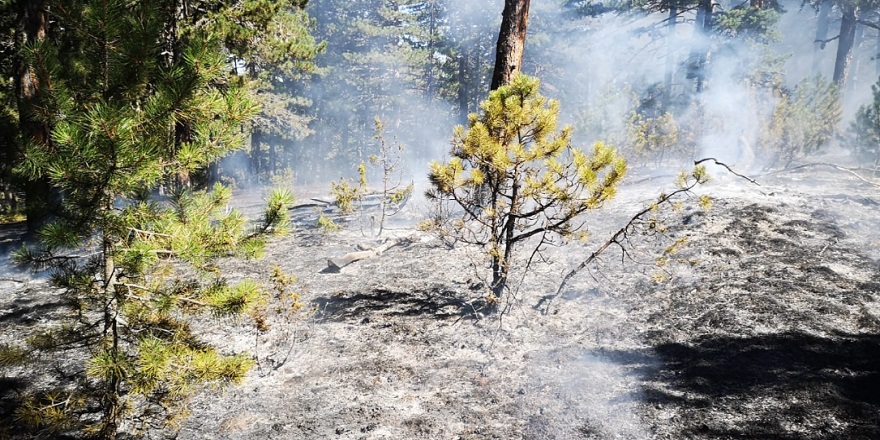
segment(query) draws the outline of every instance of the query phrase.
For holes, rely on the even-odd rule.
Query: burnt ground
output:
[[[500,304],[501,313],[487,313],[473,248],[456,247],[406,226],[424,215],[424,208],[412,201],[390,234],[409,239],[378,257],[357,262],[336,273],[327,270],[327,258],[340,256],[369,241],[354,224],[338,234],[326,235],[302,223],[291,236],[273,241],[262,261],[225,261],[223,271],[228,277],[266,279],[275,263],[299,279],[295,287],[311,311],[273,321],[269,332],[258,335],[242,322],[201,322],[209,340],[231,351],[251,350],[259,363],[244,384],[221,393],[206,391],[191,402],[192,415],[177,433],[149,432],[151,438],[206,439],[401,439],[405,438],[654,439],[880,439],[880,189],[840,173],[805,170],[758,177],[760,187],[723,174],[699,191],[715,198],[713,209],[703,212],[692,203],[657,214],[665,234],[633,234],[625,255],[613,247],[595,265],[580,273],[560,296],[548,302],[560,279],[672,180],[669,176],[642,180],[635,174],[613,203],[588,217],[592,240],[547,251],[547,262],[536,265]],[[0,305],[5,340],[13,339],[57,311],[41,282],[8,278]],[[4,400],[9,403],[13,385],[24,387],[36,380],[17,369],[4,374]],[[62,380],[48,369],[41,380]]]

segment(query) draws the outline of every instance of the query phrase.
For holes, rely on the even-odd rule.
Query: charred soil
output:
[[[814,175],[789,173],[759,178],[759,187],[729,176],[700,190],[716,198],[712,209],[704,211],[690,204],[656,214],[665,233],[631,236],[624,254],[615,248],[575,278],[571,287],[547,304],[563,274],[582,260],[615,229],[656,196],[657,178],[628,185],[614,202],[587,218],[593,241],[551,249],[490,314],[484,285],[479,281],[477,252],[404,227],[390,231],[403,240],[380,256],[358,261],[336,271],[327,270],[327,259],[348,253],[369,240],[354,226],[329,236],[302,224],[289,237],[274,241],[261,261],[224,261],[223,273],[232,278],[268,279],[273,264],[300,279],[294,287],[312,311],[270,325],[262,334],[239,322],[201,322],[207,339],[229,351],[251,351],[259,362],[244,384],[221,393],[207,391],[190,403],[192,415],[177,433],[150,431],[151,438],[208,439],[400,439],[404,438],[665,439],[871,439],[880,438],[880,196],[877,187],[836,174]],[[62,314],[52,290],[39,282],[4,278],[0,308],[4,342],[19,339],[31,328]],[[8,369],[1,380],[4,423],[9,429],[16,396],[21,389],[61,378],[56,368],[47,366],[39,375],[22,369]],[[419,207],[412,201],[407,216],[418,218]]]

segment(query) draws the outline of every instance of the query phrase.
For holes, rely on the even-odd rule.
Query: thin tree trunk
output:
[[[469,84],[467,76],[468,59],[469,57],[468,51],[462,46],[458,59],[458,81],[459,85],[458,96],[459,118],[462,124],[466,123],[469,112],[468,103],[468,94]]]
[[[855,55],[851,55],[850,67],[846,84],[847,93],[853,92],[855,88],[855,84],[859,79],[860,70],[861,66],[859,57]],[[858,50],[862,43],[864,36],[865,26],[856,24],[853,42],[853,48],[852,50],[853,54],[857,54]]]
[[[530,0],[505,0],[505,5],[502,16],[502,21],[496,48],[496,58],[490,90],[494,90],[509,83],[515,75],[521,68],[524,51]]]
[[[880,77],[880,29],[877,32],[876,44],[875,63],[875,72],[874,77]]]
[[[820,73],[821,57],[821,52],[825,47],[828,36],[829,24],[829,16],[832,6],[833,0],[822,0],[819,6],[816,35],[814,41],[812,64],[811,68],[814,75]]]
[[[479,43],[472,53],[468,60],[469,82],[469,86],[467,91],[468,95],[468,109],[478,109],[482,98],[480,91],[484,89],[485,85],[485,79],[483,68],[483,60],[485,53],[480,49],[484,49]]]
[[[852,5],[842,6],[842,14],[840,32],[838,40],[838,46],[835,59],[835,66],[833,76],[833,80],[842,91],[845,86],[850,67],[857,23],[858,14],[857,7]]]
[[[695,35],[699,40],[699,46],[691,53],[692,65],[692,71],[689,77],[695,80],[695,89],[698,94],[702,92],[705,86],[705,72],[708,59],[708,38],[712,25],[712,13],[713,5],[712,0],[700,0],[698,4],[695,21]]]
[[[671,106],[673,93],[672,90],[674,70],[674,57],[675,53],[674,49],[675,41],[674,41],[677,16],[678,10],[676,6],[672,5],[669,10],[668,16],[666,44],[667,43],[666,65],[665,78],[664,82],[665,86],[665,105],[667,109]]]
[[[167,34],[166,50],[172,52],[169,56],[173,66],[179,66],[183,61],[183,44],[180,33],[181,23],[185,24],[188,12],[187,3],[184,1],[173,5],[174,12],[166,30]],[[188,121],[182,120],[175,123],[174,130],[174,143],[173,150],[175,153],[181,150],[183,144],[192,140],[192,129],[191,125]],[[181,168],[177,175],[173,177],[175,181],[170,183],[176,190],[192,188],[191,176],[188,170]]]
[[[269,175],[274,175],[277,171],[277,157],[276,144],[272,138],[268,144],[269,166]]]
[[[105,228],[102,232],[103,284],[105,297],[104,306],[104,328],[105,334],[111,342],[109,349],[113,358],[113,362],[119,362],[119,342],[120,338],[117,318],[120,308],[121,295],[116,290],[118,279],[115,266],[114,247],[114,240],[109,228]],[[111,440],[116,438],[119,422],[122,415],[122,403],[120,397],[120,386],[122,378],[117,374],[112,374],[105,384],[105,393],[102,404],[104,416],[99,438],[103,440]],[[109,212],[113,210],[113,197],[108,197],[102,211]]]
[[[436,1],[430,1],[429,21],[428,54],[426,69],[426,82],[425,91],[426,97],[429,101],[434,99],[435,95],[435,62],[434,58],[436,33]]]
[[[262,134],[260,130],[254,129],[251,134],[251,142],[250,159],[252,171],[255,177],[259,177],[262,170],[261,162],[262,158],[261,146],[262,142]]]

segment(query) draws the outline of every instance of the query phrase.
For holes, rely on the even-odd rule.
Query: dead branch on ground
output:
[[[857,173],[857,171],[871,171],[875,172],[879,170],[873,168],[851,167],[846,167],[832,163],[824,162],[818,162],[814,163],[808,163],[789,168],[787,168],[769,173],[767,175],[777,174],[785,172],[790,172],[801,169],[816,167],[828,167],[851,174],[861,181],[874,186],[880,187],[880,183],[869,180]]]
[[[412,237],[401,239],[390,239],[379,245],[374,247],[348,253],[340,257],[327,259],[328,268],[338,271],[348,265],[357,261],[374,257],[381,255],[383,252],[406,241],[411,241]]]

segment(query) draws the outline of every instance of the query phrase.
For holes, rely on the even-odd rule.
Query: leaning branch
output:
[[[695,161],[694,162],[694,166],[698,165],[704,162],[711,161],[718,165],[723,167],[733,174],[746,180],[756,185],[761,186],[758,182],[751,178],[744,175],[738,173],[725,163],[721,162],[714,158],[705,158]]]
[[[830,42],[840,38],[840,34],[836,36],[828,39],[821,40],[821,39],[814,40],[814,43],[821,43],[823,49],[826,44]]]
[[[646,215],[654,210],[660,204],[669,202],[678,194],[690,191],[697,184],[696,181],[686,187],[676,190],[656,203],[650,205],[637,213],[621,228],[616,232],[604,243],[576,267],[568,272],[563,278],[556,292],[548,297],[544,297],[540,302],[546,302],[546,306],[542,313],[546,315],[553,300],[561,294],[567,286],[571,279],[593,262],[612,245],[616,245],[622,248],[622,242],[627,236],[631,228]]]
[[[623,243],[631,229],[648,214],[653,211],[659,206],[666,203],[671,203],[675,200],[677,195],[684,193],[689,193],[693,188],[702,183],[698,179],[694,179],[683,186],[667,195],[663,195],[654,203],[644,208],[633,216],[625,225],[616,232],[605,242],[576,267],[568,272],[563,278],[556,292],[541,299],[535,308],[540,308],[542,303],[547,303],[542,313],[547,314],[553,300],[563,292],[572,278],[593,262],[612,245],[617,245],[623,249]],[[695,166],[708,161],[711,161],[725,168],[735,175],[743,178],[754,184],[759,185],[755,180],[734,171],[727,165],[712,158],[704,158],[694,162]]]

